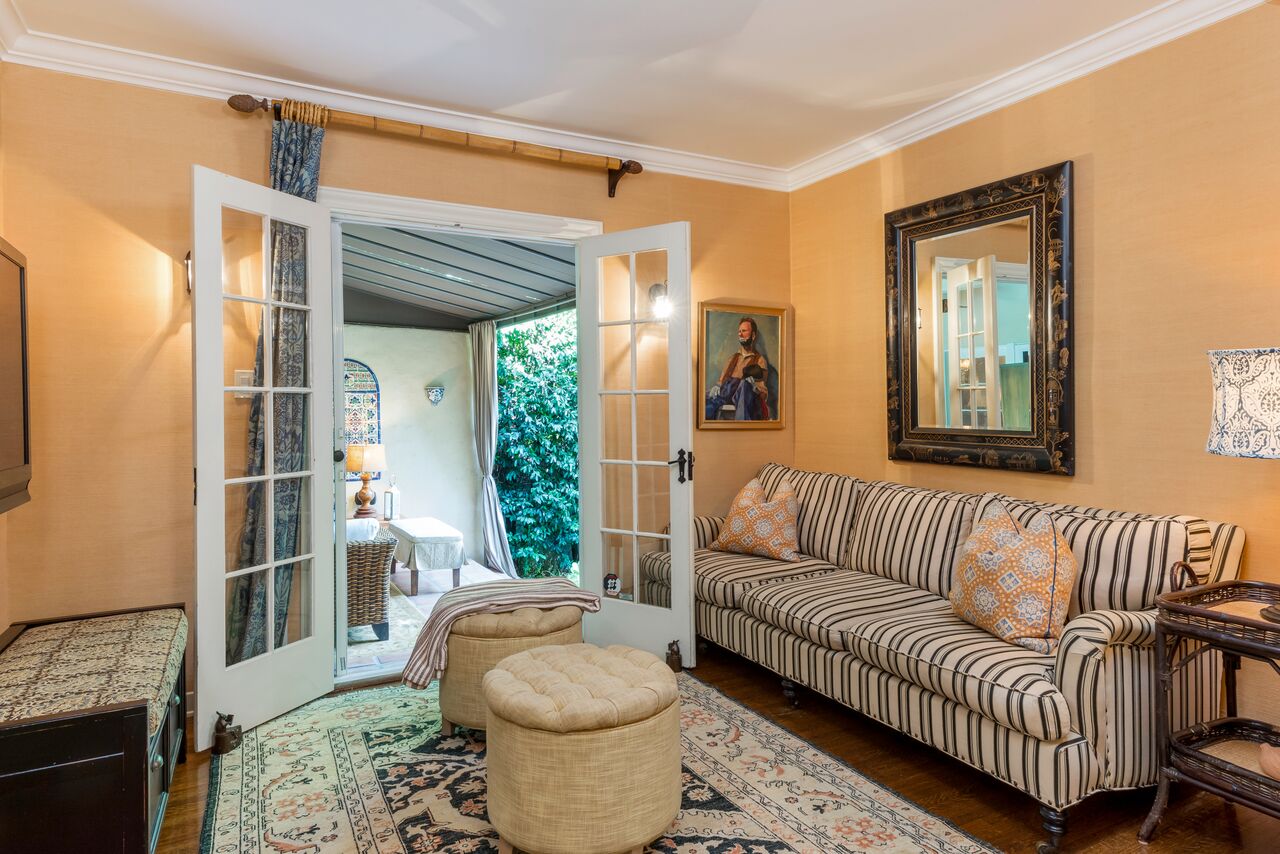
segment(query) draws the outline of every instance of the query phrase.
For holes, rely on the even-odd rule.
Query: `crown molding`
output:
[[[1270,0],[1173,0],[953,96],[788,169],[788,190],[795,190],[877,158],[922,139],[1027,98],[1247,10]]]
[[[390,119],[640,161],[650,171],[780,191],[795,190],[847,170],[932,135],[1064,83],[1264,3],[1269,0],[1173,0],[814,157],[786,169],[566,131],[373,96],[82,41],[29,30],[12,0],[0,0],[0,60],[83,76],[216,99],[242,93],[318,101],[331,108],[371,114]]]

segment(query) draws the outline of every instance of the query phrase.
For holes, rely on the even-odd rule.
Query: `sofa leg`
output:
[[[1048,833],[1049,839],[1038,844],[1037,849],[1037,854],[1057,854],[1061,849],[1061,841],[1066,832],[1067,826],[1067,816],[1065,811],[1059,810],[1046,806],[1041,806],[1040,813],[1044,830]]]
[[[695,648],[698,655],[701,656],[705,654],[709,649],[709,645],[707,641],[700,637],[695,637]]]
[[[785,699],[789,702],[792,707],[799,707],[799,697],[796,684],[790,679],[783,678],[781,681],[782,692]]]
[[[381,622],[383,623],[373,624],[372,628],[376,636],[379,641],[386,641],[389,637],[389,622]]]

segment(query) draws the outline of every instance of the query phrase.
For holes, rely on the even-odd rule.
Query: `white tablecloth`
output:
[[[389,523],[388,530],[399,540],[395,552],[396,560],[406,564],[409,568],[425,570],[461,568],[466,562],[464,539],[461,532],[432,516],[395,520]]]

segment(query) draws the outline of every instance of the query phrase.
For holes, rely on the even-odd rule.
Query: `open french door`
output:
[[[194,170],[193,340],[196,486],[196,594],[197,682],[195,730],[197,750],[209,748],[217,712],[231,713],[246,730],[330,691],[333,687],[334,549],[333,376],[330,265],[330,213],[319,204],[196,166]]]
[[[582,586],[603,596],[602,610],[586,619],[587,640],[600,645],[620,643],[665,656],[670,641],[678,641],[685,666],[695,664],[692,574],[693,404],[692,389],[689,224],[680,222],[580,239],[578,246],[580,513],[580,561]]]

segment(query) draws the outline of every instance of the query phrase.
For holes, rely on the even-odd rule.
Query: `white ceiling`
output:
[[[428,108],[432,123],[574,147],[637,156],[649,167],[791,187],[818,171],[937,130],[1257,4],[1259,0],[690,0],[97,0],[4,0],[17,10],[0,10],[0,35],[5,59],[214,95],[244,83],[255,96],[304,95],[347,110],[364,100],[365,111],[400,119],[415,108]]]

